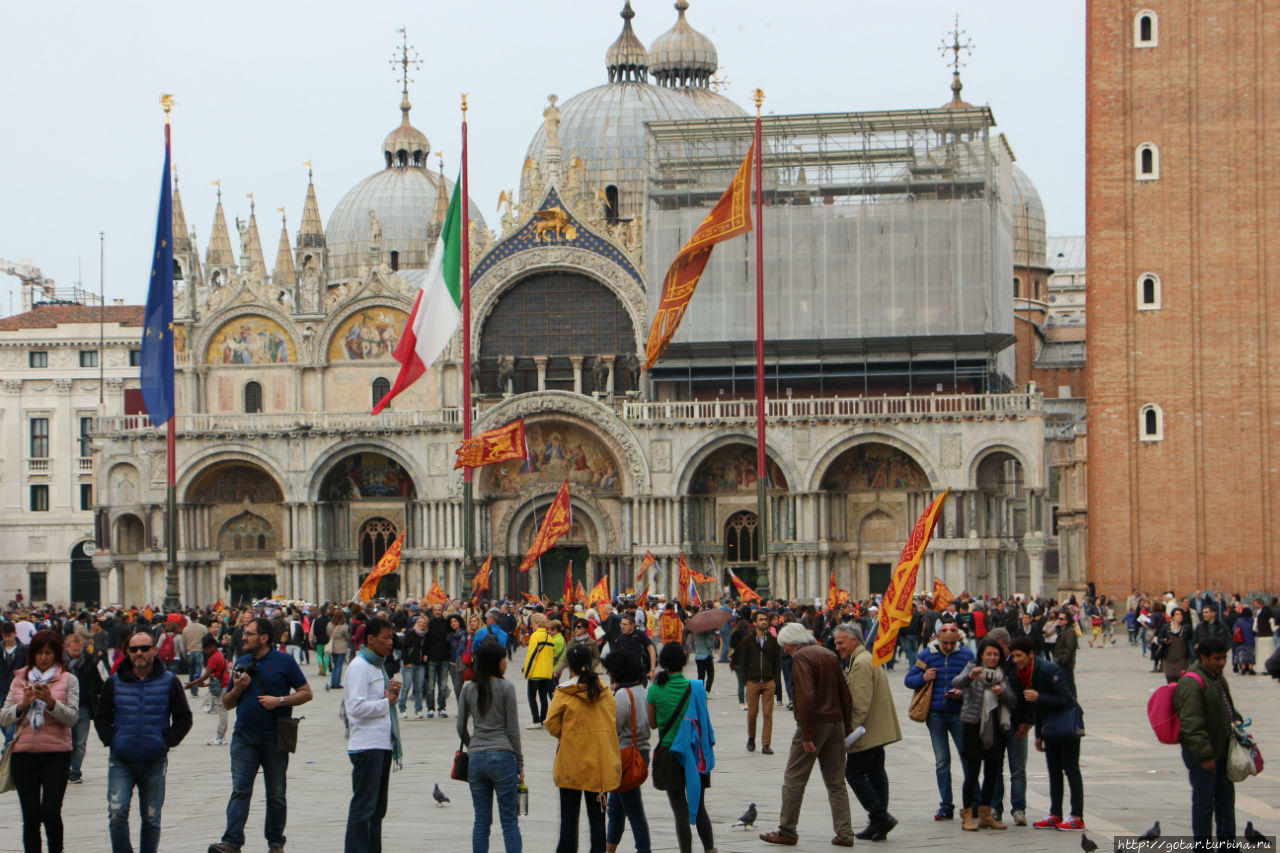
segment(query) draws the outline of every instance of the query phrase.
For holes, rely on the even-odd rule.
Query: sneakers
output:
[[[420,720],[424,719],[424,714],[420,711],[414,712],[413,719]]]
[[[755,739],[754,737],[749,737],[747,740],[746,748],[748,752],[754,752],[756,748]]]
[[[428,710],[426,713],[426,719],[430,719],[434,718],[435,714],[434,710]]]
[[[741,710],[745,712],[748,708],[747,704],[743,703],[740,703],[739,708]]]
[[[954,807],[942,807],[937,810],[934,816],[935,821],[954,820]]]
[[[1055,815],[1050,815],[1039,821],[1034,822],[1032,826],[1037,829],[1056,829],[1062,821],[1062,817]]]
[[[1016,826],[1026,826],[1027,822],[1024,810],[1019,809],[1011,810],[1011,815]]]
[[[448,718],[448,714],[446,710],[442,709],[439,712],[439,717],[443,719]]]
[[[227,745],[227,740],[223,738],[215,738],[215,739],[207,741],[205,745],[214,746],[220,746]]]
[[[1073,816],[1064,821],[1059,821],[1054,828],[1061,831],[1084,831],[1085,827],[1083,819],[1079,817]]]
[[[81,775],[74,775],[69,777],[68,782],[70,784],[82,784],[83,780]]]
[[[540,722],[536,722],[526,727],[527,730],[543,729],[543,724]]]

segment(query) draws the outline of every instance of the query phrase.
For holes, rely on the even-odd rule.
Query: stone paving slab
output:
[[[1178,748],[1156,743],[1144,714],[1148,696],[1163,680],[1124,642],[1108,649],[1080,649],[1077,675],[1088,733],[1082,751],[1086,819],[1090,837],[1104,844],[1117,834],[1141,833],[1158,817],[1166,836],[1190,832],[1190,791]],[[717,739],[717,765],[708,801],[720,853],[774,849],[756,836],[777,826],[782,772],[795,723],[791,714],[776,706],[773,757],[745,751],[745,713],[738,709],[735,680],[725,664],[719,664],[710,706]],[[393,774],[384,838],[387,850],[427,850],[442,842],[454,850],[467,850],[473,821],[468,786],[447,778],[457,742],[451,707],[448,720],[403,721],[407,752],[404,771]],[[893,848],[928,848],[953,844],[965,849],[1077,851],[1077,835],[1013,827],[1005,832],[962,833],[958,823],[931,820],[938,801],[928,732],[905,717],[909,695],[901,662],[891,676],[905,740],[887,749],[892,812],[901,822],[890,837]],[[289,775],[289,850],[338,850],[342,844],[351,785],[337,692],[325,693],[313,666],[305,666],[318,697],[300,710],[306,717]],[[230,777],[227,748],[204,745],[214,734],[216,717],[196,710],[194,728],[183,744],[170,755],[161,850],[202,852],[221,836]],[[520,821],[526,851],[553,851],[558,833],[558,796],[550,777],[557,742],[542,730],[522,731],[531,812]],[[64,803],[67,851],[109,851],[106,833],[106,752],[91,733],[84,784],[70,786]],[[1270,713],[1280,689],[1269,677],[1230,678],[1238,707],[1255,721],[1252,728],[1265,754],[1280,762],[1280,715]],[[1236,786],[1239,826],[1249,819],[1269,835],[1280,831],[1280,768]],[[802,812],[799,849],[826,850],[833,831],[823,788],[815,767]],[[656,851],[677,850],[673,821],[662,793],[646,784],[644,800]],[[1028,760],[1028,817],[1035,820],[1047,810],[1047,779],[1042,756],[1031,748]],[[0,851],[20,847],[21,821],[15,794],[0,795]],[[267,851],[262,834],[264,805],[260,779],[246,830],[246,851]],[[750,832],[729,828],[751,801],[757,804],[760,827]],[[453,801],[437,808],[430,796],[436,782]],[[855,829],[865,825],[865,815],[850,794]],[[526,691],[516,665],[507,669],[522,698]],[[490,849],[501,850],[501,831],[495,824]],[[581,850],[588,850],[585,818],[581,819]],[[953,763],[955,797],[960,795],[959,767]],[[619,850],[634,850],[630,837],[625,835]],[[860,847],[888,849],[889,845],[859,842]],[[138,831],[136,800],[133,819],[135,844]]]

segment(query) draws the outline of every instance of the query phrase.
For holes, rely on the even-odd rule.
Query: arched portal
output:
[[[376,517],[369,519],[362,524],[358,533],[360,560],[360,571],[359,580],[361,584],[379,563],[398,535],[395,524],[386,518]],[[379,579],[376,590],[375,596],[393,598],[398,596],[401,583],[401,576],[399,572],[392,572]]]
[[[560,539],[554,547],[540,558],[537,565],[528,571],[537,573],[538,587],[552,601],[562,598],[566,575],[571,571],[574,584],[581,584],[588,592],[597,580],[589,571],[589,561],[592,553],[591,544],[600,540],[594,524],[585,512],[575,512],[569,533]],[[554,495],[548,495],[535,502],[534,509],[522,522],[517,535],[518,553],[521,557],[531,547]]]
[[[73,603],[85,607],[91,607],[100,603],[100,578],[92,563],[92,556],[86,553],[86,547],[92,544],[88,542],[80,542],[72,549],[70,561],[71,599]]]
[[[117,554],[136,554],[146,549],[144,527],[142,521],[134,514],[124,514],[116,519],[112,538],[113,552]]]
[[[615,293],[586,275],[565,271],[539,272],[513,284],[501,295],[482,327],[480,342],[481,390],[486,393],[503,393],[509,374],[515,394],[538,390],[539,366],[535,359],[546,359],[543,375],[545,388],[589,393],[605,391],[604,382],[597,382],[596,360],[621,362],[622,355],[635,353],[635,334],[630,315]],[[514,358],[513,371],[502,367],[502,362]],[[615,389],[622,390],[621,382],[615,380]],[[598,373],[604,379],[607,369]]]
[[[729,561],[729,534],[732,518],[737,517],[744,526],[747,513],[755,519],[757,506],[757,455],[755,446],[733,441],[715,448],[697,465],[687,482],[689,496],[687,500],[688,538],[698,559],[693,567],[703,571],[710,571],[708,556]],[[789,487],[787,477],[771,455],[767,467],[769,540],[783,538],[794,532],[794,516],[787,494]],[[745,563],[756,561],[758,551],[738,551],[732,561],[743,564],[734,570],[744,582],[752,586],[756,574],[754,568],[749,569]],[[734,538],[750,545],[761,532],[753,526],[745,541],[740,535]],[[732,528],[746,536],[745,526]]]

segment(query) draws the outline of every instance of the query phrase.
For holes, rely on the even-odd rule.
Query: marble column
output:
[[[1023,541],[1023,547],[1028,557],[1029,567],[1029,593],[1032,598],[1044,595],[1044,555],[1046,548],[1046,543],[1043,535],[1039,530],[1024,536]],[[1012,576],[1009,583],[1010,589],[1000,591],[1004,593],[1011,593],[1016,591],[1016,576]]]
[[[582,371],[584,360],[584,356],[570,356],[570,360],[573,368],[573,391],[578,394],[582,394]]]

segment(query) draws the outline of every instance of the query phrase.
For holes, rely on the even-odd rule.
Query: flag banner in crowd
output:
[[[697,587],[691,574],[687,588],[687,594],[688,606],[695,608],[701,608],[702,602]]]
[[[718,583],[718,579],[713,575],[704,574],[696,571],[697,570],[690,570],[690,575],[695,584],[705,584],[709,583],[714,584]]]
[[[590,608],[602,603],[609,603],[611,599],[609,592],[607,575],[599,580],[590,592],[587,603]]]
[[[682,552],[678,557],[677,564],[678,571],[677,586],[677,593],[678,601],[681,605],[686,607],[691,606],[691,600],[688,595],[688,591],[691,587],[692,577],[685,557]]]
[[[457,449],[454,469],[469,467],[479,467],[515,459],[526,459],[528,455],[524,422],[522,418],[502,426],[488,430],[463,441]]]
[[[879,666],[892,660],[898,632],[911,622],[914,593],[921,559],[931,539],[945,501],[950,492],[949,488],[931,502],[917,521],[900,557],[882,601],[878,616],[880,626],[873,648],[873,665]]]
[[[646,610],[648,602],[647,601],[648,590],[647,585],[642,592],[636,597],[636,607],[641,610]]]
[[[944,582],[939,578],[935,578],[933,589],[933,609],[941,611],[949,604],[956,599],[956,596],[952,593]]]
[[[164,425],[175,413],[174,397],[173,248],[173,228],[169,128],[167,123],[164,162],[155,241],[148,291],[141,348],[140,388],[147,412],[153,425]]]
[[[646,551],[642,560],[641,566],[636,575],[636,581],[637,583],[644,579],[646,572],[657,563],[656,558],[650,551]]]
[[[226,606],[220,597],[215,603],[214,608],[214,613],[220,613],[224,611]]]
[[[732,569],[727,569],[732,584],[743,602],[762,601],[762,597],[753,589],[746,585],[736,574]]]
[[[574,600],[574,594],[573,575],[572,571],[573,567],[572,561],[569,561],[566,567],[562,598],[563,603],[570,606]]]
[[[836,580],[836,574],[834,568],[830,573],[829,582],[829,586],[826,605],[828,609],[835,609],[839,604],[839,591]]]
[[[429,607],[435,604],[439,604],[444,605],[449,603],[449,599],[447,595],[436,579],[433,579],[432,584],[422,602],[424,606]]]
[[[537,535],[519,568],[522,573],[535,565],[540,557],[553,547],[560,538],[569,533],[572,523],[572,512],[569,489],[569,481],[566,479],[547,511]]]
[[[729,187],[676,256],[664,278],[660,301],[649,332],[643,369],[648,370],[663,354],[677,330],[715,244],[746,233],[752,229],[751,206],[752,171],[755,149],[754,143],[749,149]]]
[[[522,592],[521,594],[526,601],[533,603],[541,603],[542,601],[539,596],[532,593],[526,592]]]
[[[373,570],[365,579],[360,588],[357,597],[362,601],[367,602],[374,597],[378,583],[386,575],[397,570],[400,563],[404,533],[402,532],[386,551]]]
[[[588,603],[588,595],[581,581],[578,581],[576,585],[575,599],[585,605]]]
[[[460,180],[454,187],[444,224],[430,261],[426,277],[392,356],[402,365],[389,392],[373,407],[372,414],[377,415],[399,394],[413,384],[442,353],[460,324],[462,295],[461,272],[462,255],[461,248],[461,224]]]
[[[490,586],[491,568],[493,558],[491,554],[485,561],[481,568],[474,576],[471,585],[472,597],[477,598],[483,593],[489,591]]]

